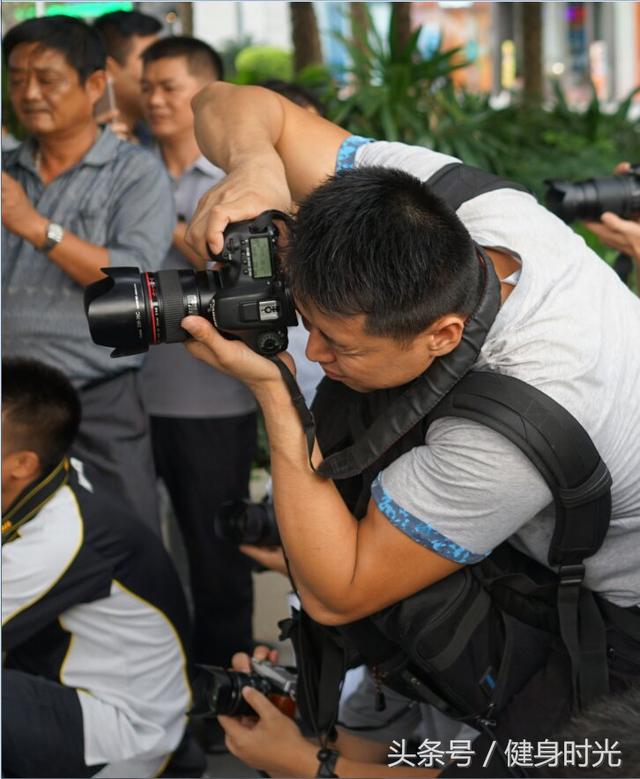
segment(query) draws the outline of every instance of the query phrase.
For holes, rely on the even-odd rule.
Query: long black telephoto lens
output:
[[[256,504],[246,500],[229,501],[221,505],[218,513],[214,519],[214,533],[220,538],[236,544],[247,544],[266,547],[279,546],[281,542],[274,511],[273,504],[266,500]]]
[[[640,216],[640,166],[635,165],[631,172],[615,176],[589,179],[573,183],[553,180],[547,181],[546,204],[551,211],[568,223],[578,220],[598,220],[604,212],[612,212],[623,218],[635,218]]]
[[[216,716],[220,715],[235,716],[246,716],[255,715],[255,711],[246,703],[241,693],[244,687],[249,686],[260,691],[265,695],[273,694],[274,689],[268,679],[257,674],[249,674],[236,671],[230,671],[221,667],[203,666],[198,666],[198,672],[193,681],[193,704],[190,714],[194,716]]]
[[[181,319],[190,314],[202,315],[211,321],[211,304],[218,286],[215,272],[206,271],[172,270],[143,273],[132,267],[102,268],[107,277],[87,287],[84,299],[86,313],[92,338],[96,344],[116,347],[112,353],[113,358],[146,352],[150,345],[185,341],[189,336],[180,326]]]

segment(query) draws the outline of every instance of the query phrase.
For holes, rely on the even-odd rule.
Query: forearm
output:
[[[267,89],[256,87],[238,87],[218,81],[202,90],[194,99],[195,127],[198,144],[205,155],[228,173],[243,166],[250,172],[252,165],[285,176],[294,201],[299,201],[335,171],[336,156],[342,142],[350,133]]]
[[[358,523],[345,504],[332,481],[319,476],[312,471],[308,461],[307,444],[300,421],[283,384],[278,384],[267,392],[256,392],[264,414],[270,448],[273,482],[274,504],[279,528],[293,577],[305,608],[320,617],[323,611],[338,613],[349,604],[357,557]],[[314,464],[318,464],[322,458],[317,444],[313,456]]]
[[[361,779],[365,777],[372,779],[391,777],[437,777],[441,774],[441,769],[418,768],[405,765],[391,767],[383,762],[377,762],[379,750],[378,745],[371,743],[371,755],[369,759],[365,757],[362,759],[344,756],[340,750],[334,770],[338,777]],[[286,756],[282,765],[274,766],[269,766],[270,772],[279,776],[300,777],[311,779],[316,776],[319,765],[317,755],[319,746],[309,741],[304,747]]]
[[[284,116],[280,100],[276,94],[260,88],[239,87],[223,82],[216,82],[204,88],[193,100],[195,135],[201,150],[208,159],[228,173],[250,161],[262,160],[265,165],[272,166],[284,174],[282,162],[275,149],[283,126]]]
[[[336,763],[336,774],[340,777],[348,777],[374,779],[388,777],[436,777],[440,775],[441,771],[437,769],[410,767],[405,765],[390,767],[389,765],[357,761],[346,758],[339,757]]]
[[[110,265],[109,253],[107,249],[79,238],[65,230],[65,235],[60,243],[47,253],[48,258],[76,282],[83,287],[104,277],[101,268],[105,267]]]
[[[60,243],[47,252],[45,256],[81,286],[85,286],[103,277],[100,268],[110,265],[109,254],[107,249],[79,238],[66,230]],[[40,248],[46,241],[46,228],[50,221],[47,217],[37,214],[28,220],[28,225],[25,230],[21,231],[22,237],[32,243],[36,248]]]

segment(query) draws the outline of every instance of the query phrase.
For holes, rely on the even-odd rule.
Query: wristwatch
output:
[[[44,252],[48,252],[60,243],[64,236],[64,228],[59,224],[53,222],[49,222],[46,228],[46,238],[44,243],[40,246],[40,250]]]

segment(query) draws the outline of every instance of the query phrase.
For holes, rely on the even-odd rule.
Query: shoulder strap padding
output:
[[[467,418],[485,425],[506,437],[524,453],[544,478],[554,497],[556,512],[556,522],[547,560],[551,566],[578,564],[598,550],[608,530],[611,508],[611,476],[587,432],[569,412],[543,392],[515,378],[495,373],[472,371],[458,383],[429,416],[429,421],[448,416]]]
[[[529,193],[526,187],[520,184],[510,181],[478,168],[460,163],[455,162],[447,165],[440,169],[427,180],[426,184],[455,211],[464,203],[480,195],[499,189],[512,189]]]

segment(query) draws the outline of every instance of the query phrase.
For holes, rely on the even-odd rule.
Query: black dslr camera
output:
[[[273,503],[267,498],[257,504],[246,500],[230,501],[223,503],[214,519],[214,532],[218,538],[237,544],[246,544],[265,547],[279,546],[281,542],[274,511]]]
[[[559,180],[547,180],[546,205],[551,211],[568,223],[578,220],[598,220],[605,211],[612,212],[623,218],[636,218],[640,216],[640,164],[632,166],[629,172],[609,177],[593,178],[573,183]]]
[[[211,257],[223,265],[216,271],[167,270],[143,273],[133,267],[110,267],[102,269],[107,277],[89,285],[85,291],[85,309],[92,338],[96,344],[114,347],[111,357],[118,357],[147,352],[149,345],[184,341],[189,337],[179,324],[189,314],[204,316],[227,337],[241,339],[259,354],[271,356],[288,348],[287,327],[297,324],[294,304],[284,278],[277,251],[278,229],[273,220],[288,218],[280,212],[267,210],[254,219],[230,224],[224,232],[224,248],[222,254]]]
[[[212,717],[220,715],[235,716],[248,716],[256,714],[242,697],[242,689],[248,686],[258,690],[268,697],[282,712],[293,718],[295,710],[296,686],[297,678],[295,672],[283,666],[275,665],[269,662],[251,659],[252,673],[245,673],[212,666],[198,666],[198,671],[193,682],[193,697],[194,703],[189,715],[197,717]]]

